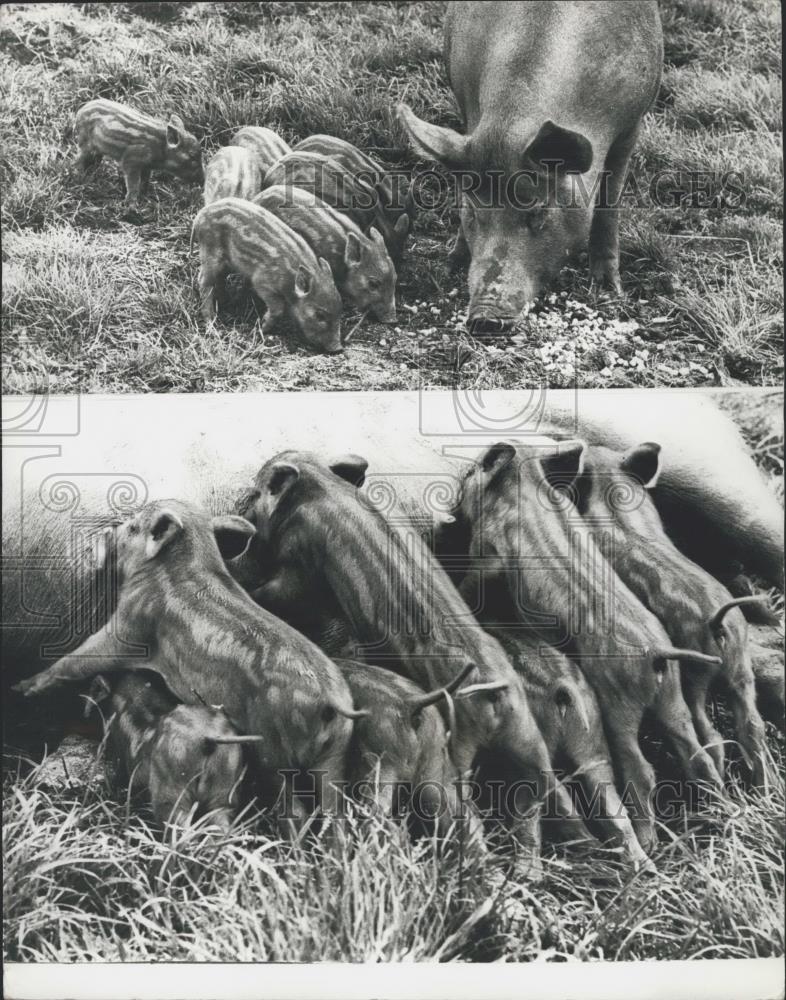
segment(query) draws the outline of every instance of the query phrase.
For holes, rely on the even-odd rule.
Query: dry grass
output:
[[[564,270],[553,301],[543,300],[516,340],[492,347],[476,342],[462,329],[467,279],[446,272],[446,249],[456,222],[453,210],[422,211],[400,277],[400,316],[397,331],[365,323],[345,358],[320,358],[279,337],[261,337],[256,311],[238,289],[234,308],[214,330],[198,321],[194,256],[188,253],[188,231],[201,194],[160,178],[139,226],[119,220],[120,182],[106,163],[84,178],[72,172],[74,112],[87,99],[103,95],[163,116],[175,108],[211,152],[243,123],[268,124],[291,140],[324,130],[371,149],[390,167],[419,171],[391,114],[402,97],[428,120],[458,124],[440,59],[442,3],[158,4],[4,5],[0,27],[0,68],[4,253],[11,276],[4,293],[5,392],[30,391],[45,368],[53,392],[400,388],[418,385],[507,387],[538,382],[585,386],[775,384],[782,378],[782,176],[780,102],[780,8],[769,0],[663,0],[666,64],[660,100],[647,118],[632,167],[644,204],[626,210],[621,228],[625,302],[589,302],[585,261]],[[653,207],[647,191],[650,178],[659,170],[742,173],[745,204],[711,208]]]

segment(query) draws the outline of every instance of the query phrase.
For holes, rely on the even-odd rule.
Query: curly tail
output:
[[[721,606],[708,622],[708,626],[713,634],[717,634],[721,631],[723,619],[730,610],[737,607],[755,604],[764,605],[768,605],[768,598],[764,595],[751,595],[737,598],[730,601]]]
[[[462,669],[453,679],[449,684],[426,694],[409,699],[409,703],[413,714],[419,712],[424,708],[434,704],[439,701],[442,697],[452,695],[475,667],[475,663],[469,662]]]

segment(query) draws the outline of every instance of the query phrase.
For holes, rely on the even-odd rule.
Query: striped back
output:
[[[264,177],[264,186],[291,185],[304,188],[334,208],[349,215],[362,229],[378,221],[381,214],[378,194],[371,185],[357,178],[339,163],[328,157],[308,152],[292,152],[278,160]]]
[[[623,468],[625,455],[596,445],[587,449],[581,488],[585,520],[596,527],[603,526],[612,536],[612,558],[616,571],[632,591],[663,623],[675,644],[717,654],[718,647],[708,627],[711,618],[721,606],[732,600],[732,596],[722,583],[679,551],[667,535],[656,507],[641,480]],[[746,642],[747,626],[742,611],[734,608],[724,618],[724,630],[742,643]]]
[[[241,257],[250,261],[270,257],[279,261],[286,260],[293,271],[301,264],[317,276],[321,273],[316,256],[306,241],[273,213],[248,200],[228,197],[217,200],[201,210],[194,221],[194,234],[200,239],[221,228],[228,232],[233,246]]]
[[[611,534],[606,524],[595,528],[585,521],[568,494],[558,487],[575,482],[576,470],[562,472],[567,466],[555,449],[502,442],[484,452],[465,478],[458,513],[471,531],[470,562],[474,570],[503,580],[517,620],[540,627],[550,640],[570,644],[587,664],[594,658],[617,663],[649,656],[649,651],[671,645],[663,627],[616,574],[610,561]]]
[[[254,156],[258,166],[263,174],[272,167],[275,162],[293,150],[275,131],[266,127],[254,126],[243,126],[232,136],[231,143],[248,149]]]
[[[266,741],[255,749],[261,764],[267,767],[300,761],[304,767],[334,729],[344,727],[346,719],[335,720],[336,708],[352,711],[350,693],[333,663],[304,636],[273,615],[257,606],[230,576],[221,557],[209,517],[193,505],[175,500],[151,502],[117,530],[117,553],[123,580],[117,614],[125,636],[155,652],[155,664],[176,697],[187,704],[199,699],[222,707],[241,733],[265,735]],[[165,539],[158,552],[149,539]]]
[[[498,643],[481,629],[419,532],[406,517],[388,520],[375,505],[375,495],[360,491],[328,468],[317,456],[306,452],[284,452],[274,457],[260,470],[255,483],[258,498],[247,513],[273,548],[265,554],[275,562],[279,552],[311,569],[314,581],[321,577],[361,644],[366,658],[394,668],[429,690],[450,682],[464,662],[473,661],[478,668],[471,681],[509,679],[516,676]],[[271,511],[269,502],[277,471],[283,467],[297,468],[297,480]]]
[[[204,199],[206,206],[223,197],[233,197],[250,200],[261,190],[262,180],[262,171],[256,162],[253,155],[248,149],[238,146],[226,146],[216,152],[207,165],[205,172]]]

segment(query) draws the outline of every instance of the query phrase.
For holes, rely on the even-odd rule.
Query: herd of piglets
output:
[[[401,259],[415,211],[411,187],[402,193],[378,163],[347,141],[327,135],[312,135],[291,148],[277,133],[267,127],[244,126],[203,165],[201,145],[175,113],[166,123],[122,104],[98,98],[83,105],[76,114],[77,165],[83,169],[106,157],[119,163],[125,182],[127,208],[137,211],[153,171],[169,174],[187,183],[204,183],[204,207],[193,220],[192,239],[198,242],[201,263],[198,280],[204,318],[211,322],[228,273],[238,273],[267,307],[262,330],[269,333],[279,321],[290,321],[307,347],[323,353],[341,353],[352,335],[340,332],[343,302],[383,323],[395,322],[396,263]]]
[[[90,559],[96,572],[114,566],[120,586],[111,620],[54,665],[17,685],[26,696],[56,693],[69,685],[90,683],[88,698],[110,719],[110,754],[147,796],[158,821],[179,824],[192,813],[208,815],[226,831],[243,801],[244,765],[261,802],[270,802],[285,828],[302,829],[310,810],[285,777],[299,772],[320,775],[311,805],[330,817],[340,813],[342,790],[394,813],[394,789],[418,789],[419,801],[445,837],[453,830],[475,857],[486,854],[485,831],[473,797],[458,799],[458,789],[473,773],[507,790],[504,816],[533,874],[538,871],[542,815],[562,840],[609,843],[635,868],[650,869],[657,842],[656,775],[639,742],[646,714],[657,724],[682,776],[722,799],[728,772],[724,742],[708,715],[708,694],[720,690],[731,708],[737,745],[752,785],[766,788],[768,748],[760,710],[783,729],[783,672],[750,633],[742,610],[766,612],[765,596],[734,596],[716,577],[686,556],[668,537],[654,494],[661,472],[660,446],[647,441],[623,453],[576,439],[547,447],[502,441],[485,448],[465,470],[450,511],[424,523],[378,511],[364,487],[368,462],[351,453],[329,461],[307,451],[284,451],[270,458],[236,500],[235,513],[213,517],[185,500],[150,501],[135,516],[97,536]],[[559,774],[566,765],[583,790],[585,807],[577,807]],[[134,658],[116,644],[119,634],[148,657]]]

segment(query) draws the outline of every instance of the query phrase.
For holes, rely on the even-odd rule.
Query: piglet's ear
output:
[[[361,244],[356,234],[350,231],[347,234],[344,252],[344,260],[347,266],[354,266],[360,263],[362,254],[361,249]]]
[[[167,145],[171,148],[175,148],[179,146],[182,140],[183,134],[185,131],[185,126],[179,115],[172,113],[166,127],[166,137]]]
[[[146,558],[150,560],[158,556],[164,548],[170,544],[184,530],[182,521],[177,514],[170,510],[163,510],[158,516],[147,537],[145,551]]]
[[[353,454],[348,454],[332,460],[328,465],[332,472],[352,485],[360,488],[363,484],[365,480],[365,476],[368,466],[368,462],[363,457]]]
[[[88,718],[93,707],[101,704],[111,693],[111,689],[109,684],[103,676],[99,674],[93,680],[90,686],[88,693],[85,697],[85,706],[83,712],[84,718]]]
[[[313,275],[304,266],[300,265],[297,270],[294,281],[294,292],[297,297],[302,298],[306,296],[310,293],[313,283]]]
[[[273,467],[270,474],[267,485],[267,492],[269,497],[277,504],[288,491],[298,480],[300,473],[298,468],[293,464],[286,462],[276,462]]]
[[[646,489],[651,489],[655,487],[661,471],[661,445],[651,442],[646,442],[632,448],[624,454],[620,466],[621,470],[635,479]]]
[[[405,237],[409,233],[411,220],[408,215],[404,214],[399,217],[395,224],[394,229],[395,233],[401,238]]]
[[[237,494],[233,505],[234,513],[248,520],[251,524],[255,524],[255,505],[261,494],[259,489],[253,487],[244,489]]]
[[[515,456],[515,446],[508,442],[499,442],[485,449],[479,457],[478,461],[483,472],[490,475],[494,475],[502,470],[512,461]]]
[[[113,527],[108,526],[87,541],[86,559],[91,569],[96,572],[102,572],[106,567],[109,558],[109,554],[113,539],[114,531]]]
[[[235,515],[224,515],[214,517],[211,522],[218,547],[222,558],[227,559],[235,558],[245,552],[251,538],[256,532],[256,528],[245,518]]]
[[[575,441],[568,441],[560,444],[558,450],[552,453],[543,455],[540,460],[546,480],[552,488],[567,488],[572,486],[583,471],[586,448],[585,442],[579,440]]]

